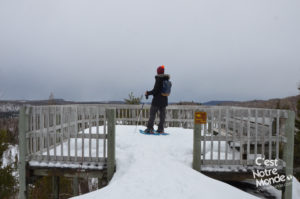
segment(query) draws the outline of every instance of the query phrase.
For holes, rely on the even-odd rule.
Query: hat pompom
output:
[[[163,65],[162,65],[158,67],[157,70],[157,74],[164,74],[164,70],[165,66]]]

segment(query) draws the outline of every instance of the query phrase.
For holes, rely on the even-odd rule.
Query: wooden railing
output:
[[[202,171],[213,168],[218,169],[248,170],[256,167],[255,160],[258,156],[267,159],[278,159],[280,169],[285,169],[286,173],[292,173],[293,147],[293,127],[294,113],[286,110],[262,109],[214,106],[183,106],[171,105],[167,107],[165,126],[170,127],[194,128],[194,158],[193,167],[197,170]],[[108,166],[112,176],[114,164],[114,134],[115,124],[126,125],[146,125],[150,114],[150,105],[121,105],[99,104],[97,105],[43,106],[33,106],[23,107],[20,112],[20,151],[20,164],[22,169],[22,161],[34,164],[57,162],[61,164],[83,164]],[[196,111],[207,112],[207,123],[195,128],[194,115]],[[20,174],[20,178],[25,174]]]
[[[202,144],[201,151],[201,164],[211,166],[237,165],[246,166],[254,166],[256,157],[262,157],[266,159],[278,159],[281,166],[285,166],[285,161],[283,161],[283,147],[288,143],[291,132],[286,131],[286,124],[289,117],[289,111],[283,110],[259,109],[228,107],[221,107],[208,110],[206,109],[200,109],[198,110],[207,112],[207,125],[203,125],[201,135],[199,135]]]
[[[28,125],[28,129],[25,134],[26,156],[26,160],[37,165],[42,162],[49,162],[53,161],[63,163],[70,163],[74,164],[87,162],[89,163],[96,163],[100,166],[106,164],[107,159],[110,154],[108,147],[115,142],[108,139],[108,133],[115,133],[108,130],[106,126],[110,123],[115,124],[115,119],[108,117],[108,110],[98,105],[72,105],[70,106],[27,106],[26,109],[27,114],[26,115]],[[114,118],[115,112],[113,108],[113,116]]]
[[[55,168],[85,169],[92,170],[105,170],[108,181],[111,179],[115,170],[115,109],[111,108],[106,108],[99,105],[65,105],[63,106],[25,106],[20,109],[19,124],[19,141],[20,159],[19,163],[20,183],[20,198],[26,198],[26,174],[28,169],[41,168],[46,168],[48,169]]]

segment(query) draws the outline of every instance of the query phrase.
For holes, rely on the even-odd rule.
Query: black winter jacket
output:
[[[153,106],[162,107],[166,107],[168,104],[168,98],[167,96],[163,96],[161,95],[163,84],[163,80],[169,80],[170,78],[170,76],[166,74],[160,74],[155,76],[155,83],[154,87],[151,91],[147,91],[147,95],[153,95],[152,104]]]

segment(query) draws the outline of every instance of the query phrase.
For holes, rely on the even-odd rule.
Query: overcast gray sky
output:
[[[52,91],[56,98],[63,98],[67,100],[123,100],[131,91],[136,95],[142,95],[144,91],[152,89],[157,66],[165,64],[166,73],[170,74],[173,85],[170,101],[181,101],[240,100],[265,99],[298,95],[297,85],[300,80],[300,0],[294,0],[148,0],[50,0],[46,1],[36,0],[0,0],[0,98],[5,99],[47,99]]]

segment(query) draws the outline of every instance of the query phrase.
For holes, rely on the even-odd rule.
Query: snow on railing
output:
[[[263,109],[220,106],[193,106],[169,105],[166,110],[165,127],[173,127],[194,128],[194,153],[193,168],[200,171],[209,170],[242,170],[246,171],[257,166],[254,162],[258,157],[277,161],[279,167],[285,170],[286,174],[292,174],[293,164],[293,142],[294,112],[285,110]],[[150,105],[126,105],[99,104],[93,105],[31,106],[22,107],[20,111],[19,132],[20,162],[20,183],[23,188],[26,181],[25,179],[26,161],[34,166],[49,165],[53,166],[65,164],[71,166],[87,163],[88,165],[107,166],[111,177],[115,167],[115,148],[114,139],[115,124],[132,125],[146,125],[150,114]],[[194,116],[197,111],[206,112],[207,117],[206,124],[199,125],[194,123]],[[158,122],[158,116],[155,121]]]
[[[24,157],[24,161],[29,163],[30,166],[44,166],[59,167],[66,166],[82,168],[84,166],[91,169],[102,169],[108,167],[114,167],[115,114],[115,110],[106,108],[99,105],[65,105],[61,106],[27,106],[22,108],[20,118],[20,127],[19,138],[20,152]]]

